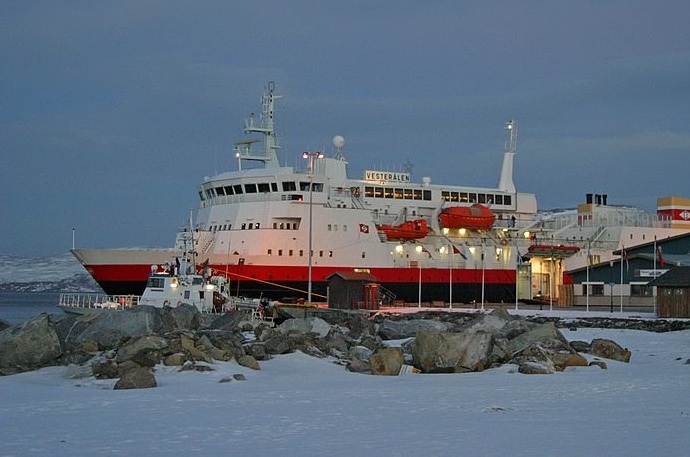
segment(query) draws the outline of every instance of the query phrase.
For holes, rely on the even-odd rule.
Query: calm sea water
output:
[[[40,313],[62,314],[62,312],[57,306],[59,298],[59,293],[46,293],[30,292],[20,293],[0,292],[0,319],[4,320],[11,324],[18,324]]]

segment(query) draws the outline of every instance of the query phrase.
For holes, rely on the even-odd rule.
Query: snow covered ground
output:
[[[298,353],[277,357],[261,364],[261,371],[253,371],[232,363],[215,363],[215,372],[179,372],[162,366],[156,370],[157,389],[113,391],[114,381],[69,377],[78,371],[75,367],[58,367],[0,378],[0,455],[262,455],[266,456],[439,455],[676,456],[690,453],[690,347],[690,331],[659,334],[629,330],[578,329],[562,331],[570,340],[589,340],[600,337],[612,339],[633,352],[630,365],[607,360],[608,369],[577,367],[552,375],[524,375],[512,372],[513,366],[471,374],[378,377],[350,373],[330,359],[317,359]],[[247,381],[218,382],[237,373],[245,374]]]

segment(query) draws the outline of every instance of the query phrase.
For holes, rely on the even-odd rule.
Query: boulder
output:
[[[488,367],[493,348],[493,336],[489,333],[483,331],[455,333],[442,333],[434,330],[422,329],[418,332],[412,348],[413,365],[425,373],[440,373],[481,371]]]
[[[45,313],[41,313],[17,326],[7,328],[0,332],[0,374],[11,374],[41,367],[59,358],[63,353],[58,334],[51,323],[50,316]]]
[[[514,338],[508,340],[508,348],[507,348],[510,353],[515,354],[521,351],[525,348],[533,344],[547,341],[558,340],[568,347],[569,345],[567,340],[556,327],[553,322],[546,322],[543,324],[539,325],[531,330],[521,334]],[[572,347],[570,352],[573,352]]]
[[[393,347],[379,348],[374,354],[372,354],[369,360],[371,372],[374,375],[397,376],[404,362],[403,351],[399,348]]]
[[[0,331],[1,331],[12,326],[10,323],[2,319],[0,319]]]
[[[239,365],[255,370],[260,370],[259,362],[250,355],[246,355],[241,357],[237,360],[237,361]]]
[[[280,354],[284,354],[289,353],[293,351],[293,347],[290,338],[285,334],[279,332],[274,334],[272,331],[272,337],[264,341],[264,347],[267,354],[275,355]]]
[[[184,303],[176,307],[163,307],[161,313],[166,333],[171,331],[180,330],[197,330],[200,325],[200,313],[197,307],[190,304]]]
[[[151,369],[146,367],[139,367],[125,373],[116,383],[113,390],[130,389],[135,389],[152,388],[157,386],[157,383]]]
[[[324,320],[318,317],[308,317],[306,318],[288,319],[280,325],[280,328],[283,332],[296,331],[303,333],[315,333],[324,338],[331,330],[331,325]]]
[[[247,313],[243,311],[239,310],[234,310],[220,315],[214,318],[210,324],[209,328],[213,330],[220,330],[233,331],[238,330],[241,322],[247,319]]]
[[[506,312],[504,308],[498,308],[487,314],[483,314],[475,320],[470,322],[463,327],[463,331],[476,332],[481,331],[493,334],[497,333],[514,319]]]
[[[625,349],[613,341],[606,339],[595,339],[591,342],[589,353],[596,356],[618,361],[629,363],[631,356],[631,352],[627,349]]]
[[[399,320],[395,320],[385,319],[379,326],[377,332],[384,340],[393,340],[404,339],[410,337],[414,337],[421,329],[432,330],[439,332],[444,332],[450,329],[453,325],[447,323],[434,320],[421,319]]]
[[[101,350],[106,350],[117,348],[122,342],[134,337],[159,333],[163,326],[162,309],[143,305],[121,311],[105,314],[102,318],[97,320],[77,336],[74,342],[78,344],[87,341],[95,341]]]
[[[167,356],[163,360],[163,364],[167,366],[181,366],[189,360],[186,354],[182,352],[177,352]]]
[[[151,352],[160,350],[168,347],[169,343],[167,339],[156,335],[147,335],[140,337],[131,339],[117,350],[116,360],[118,363],[135,358],[138,354]]]

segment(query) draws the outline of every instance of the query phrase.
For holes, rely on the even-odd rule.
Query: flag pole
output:
[[[623,262],[625,254],[625,249],[623,245],[622,248],[620,258],[620,311],[622,314],[623,310]]]
[[[657,275],[657,240],[655,235],[654,238],[653,251],[654,265],[654,269],[653,278],[656,279]],[[654,290],[653,291],[653,303],[654,313],[656,316],[657,310],[657,303],[656,286],[653,286]]]
[[[586,271],[587,282],[586,287],[586,311],[589,312],[589,291],[590,287],[589,280],[589,269],[591,257],[590,251],[591,245],[590,240],[588,240],[587,250]]]

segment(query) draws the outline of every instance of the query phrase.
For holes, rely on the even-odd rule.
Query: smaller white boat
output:
[[[228,282],[226,278],[221,276],[211,276],[209,270],[202,266],[201,274],[197,273],[194,268],[182,267],[177,258],[175,264],[153,265],[144,291],[141,296],[131,295],[115,295],[72,293],[64,293],[60,295],[58,306],[65,312],[76,314],[83,314],[108,310],[121,310],[143,305],[161,308],[168,307],[174,308],[186,304],[194,306],[202,313],[219,313],[236,309],[236,300],[228,299]]]

